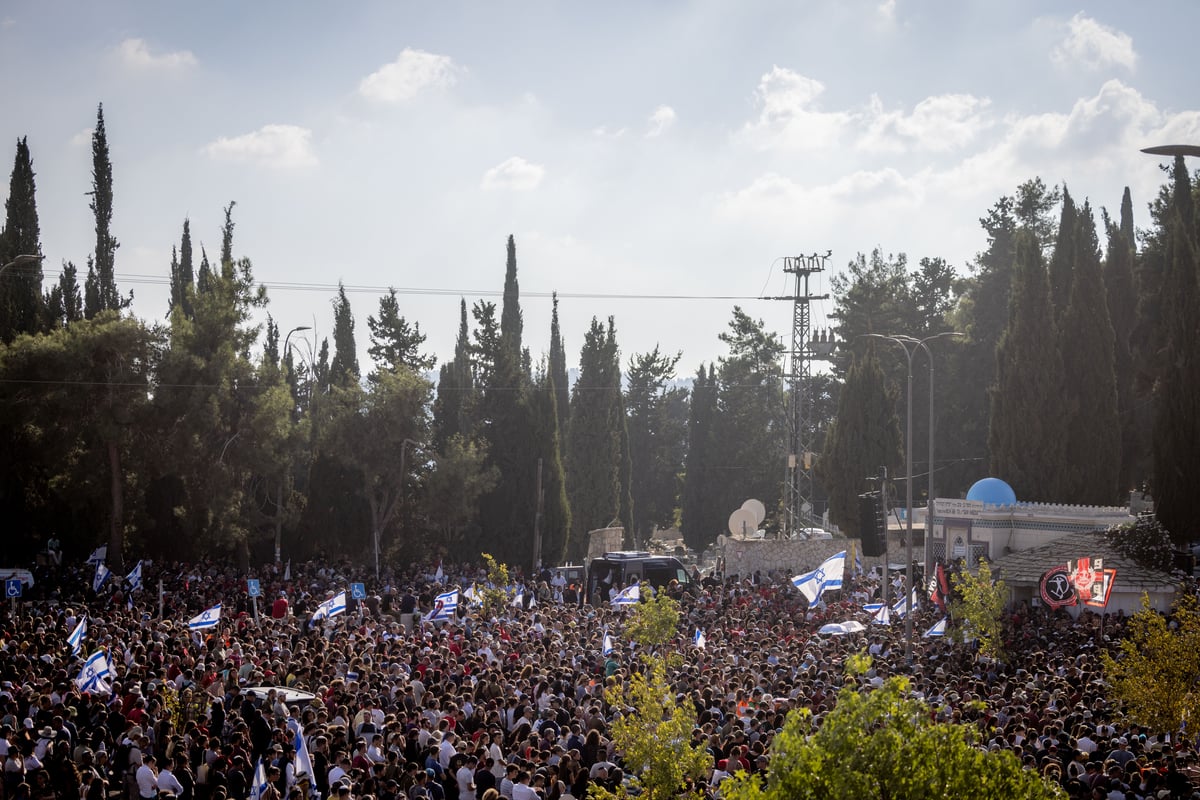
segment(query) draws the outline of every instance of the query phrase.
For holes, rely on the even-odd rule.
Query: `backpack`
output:
[[[132,746],[131,742],[125,741],[120,744],[114,752],[111,764],[114,778],[119,781],[125,774],[128,771]]]

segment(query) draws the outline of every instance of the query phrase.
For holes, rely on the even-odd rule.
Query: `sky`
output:
[[[500,300],[508,235],[516,239],[526,343],[537,361],[549,348],[550,292],[557,291],[569,365],[575,363],[590,319],[612,315],[624,358],[653,349],[682,353],[681,375],[718,356],[735,301],[787,342],[791,304],[756,298],[792,293],[781,257],[831,252],[827,270],[809,283],[814,295],[829,292],[829,278],[862,251],[940,257],[964,272],[985,243],[978,220],[997,199],[1034,175],[1115,212],[1125,185],[1132,189],[1138,225],[1163,178],[1159,160],[1137,151],[1155,143],[1200,143],[1200,91],[1190,64],[1200,8],[1193,0],[1138,3],[965,0],[721,0],[586,3],[560,1],[318,2],[8,0],[0,5],[0,144],[27,136],[36,174],[45,271],[51,279],[69,259],[82,270],[93,247],[90,134],[102,102],[113,165],[117,287],[134,291],[133,312],[155,322],[166,317],[170,254],[188,217],[195,243],[219,254],[223,206],[235,200],[235,256],[250,258],[282,331],[309,325],[291,338],[306,353],[330,331],[337,282],[346,284],[365,373],[368,319],[386,286],[399,290],[402,313],[428,336],[426,348],[443,362],[453,353],[459,298]],[[833,301],[812,304],[813,327],[825,326]]]

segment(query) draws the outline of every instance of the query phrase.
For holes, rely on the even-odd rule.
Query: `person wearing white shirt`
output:
[[[460,800],[475,800],[476,794],[474,780],[474,774],[477,763],[476,756],[470,756],[459,768],[455,774],[455,778],[459,793]]]
[[[157,773],[155,769],[155,758],[151,755],[145,755],[141,766],[136,771],[136,780],[139,796],[143,800],[155,800],[158,794],[157,779]]]
[[[170,768],[169,764],[159,772],[156,783],[159,793],[169,792],[178,797],[182,794],[184,790],[182,785],[174,775]]]
[[[457,737],[452,731],[447,730],[443,734],[443,738],[438,750],[438,761],[443,771],[448,769],[451,760],[457,751],[454,743]]]
[[[518,774],[517,779],[512,788],[512,800],[540,800],[537,792],[529,785],[530,777],[529,773],[523,771]]]

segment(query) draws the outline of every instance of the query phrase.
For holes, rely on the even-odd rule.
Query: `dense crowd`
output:
[[[507,607],[489,620],[465,600],[449,623],[422,620],[447,585],[483,584],[487,575],[472,566],[449,567],[435,580],[432,568],[388,571],[377,584],[350,564],[311,563],[269,569],[260,579],[262,605],[251,606],[244,575],[223,564],[145,565],[141,592],[118,585],[93,594],[91,566],[57,565],[44,570],[17,613],[0,615],[0,753],[3,763],[3,800],[153,800],[405,799],[514,800],[586,798],[592,785],[615,788],[629,779],[609,737],[614,712],[603,693],[634,669],[636,649],[621,637],[623,610],[561,601],[575,594],[551,569],[528,580],[532,608]],[[873,625],[861,605],[878,594],[878,580],[861,574],[811,609],[785,576],[697,576],[697,582],[666,588],[682,605],[678,649],[687,655],[668,675],[679,701],[696,707],[694,739],[712,755],[703,790],[719,797],[721,780],[738,771],[766,774],[773,738],[791,709],[809,708],[820,722],[845,684],[844,658],[867,648],[873,658],[864,688],[901,674],[938,719],[979,726],[981,747],[1008,751],[1079,798],[1200,797],[1198,738],[1125,726],[1104,693],[1098,654],[1119,639],[1126,621],[1119,616],[1079,615],[1020,606],[1006,620],[1006,660],[1000,664],[946,638],[918,637],[912,661],[905,659],[902,624]],[[110,695],[81,691],[75,680],[86,656],[105,651],[112,668]],[[366,582],[370,597],[334,618],[312,621],[313,609],[357,579]],[[841,636],[819,635],[820,626],[852,618],[868,622],[866,632]],[[219,626],[189,631],[187,620],[217,603],[224,604]],[[83,614],[88,620],[86,639],[75,655],[66,640]],[[925,603],[915,625],[921,633],[942,615]],[[695,630],[704,630],[704,648],[693,645]],[[268,777],[265,785],[254,779],[259,763]],[[605,632],[616,645],[605,655]],[[294,697],[274,687],[308,692]],[[307,756],[297,767],[297,744]]]

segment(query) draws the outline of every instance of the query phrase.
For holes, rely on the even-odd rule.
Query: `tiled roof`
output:
[[[1069,559],[1087,557],[1104,559],[1104,567],[1117,569],[1114,591],[1174,592],[1178,587],[1178,582],[1170,573],[1146,568],[1116,551],[1107,541],[1102,531],[1069,533],[1044,545],[1011,553],[996,559],[991,566],[993,573],[1000,573],[1010,586],[1037,586],[1045,572],[1054,566],[1065,565]]]

